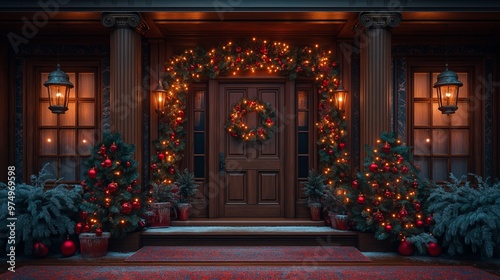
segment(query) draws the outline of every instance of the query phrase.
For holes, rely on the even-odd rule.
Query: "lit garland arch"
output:
[[[151,156],[151,164],[153,179],[156,183],[172,181],[185,146],[185,132],[183,126],[185,119],[184,113],[186,96],[189,84],[204,79],[239,74],[237,73],[262,71],[279,74],[293,80],[299,76],[314,77],[316,87],[320,96],[319,108],[318,139],[320,163],[324,173],[331,183],[340,183],[349,171],[348,155],[346,149],[347,124],[342,113],[335,109],[332,97],[334,91],[338,85],[337,75],[338,71],[332,52],[323,50],[317,46],[311,47],[293,47],[281,42],[272,42],[254,39],[237,43],[229,42],[207,51],[200,47],[193,50],[189,50],[165,63],[165,73],[163,77],[163,86],[168,93],[163,112],[160,117],[159,134],[160,138],[152,142],[158,154]]]

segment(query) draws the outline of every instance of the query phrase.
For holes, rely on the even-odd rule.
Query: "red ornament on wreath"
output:
[[[159,161],[163,161],[165,157],[165,154],[161,153],[159,153],[158,156],[157,155]]]
[[[131,213],[132,209],[132,205],[128,202],[124,202],[126,203],[123,203],[121,207],[121,211],[122,213],[127,215]]]
[[[404,206],[403,206],[401,210],[398,213],[398,218],[403,219],[405,219],[408,215],[408,211],[406,210]]]
[[[339,144],[339,148],[342,150],[344,150],[346,146],[346,144],[342,142],[340,143]]]
[[[407,174],[409,172],[409,168],[405,165],[401,168],[401,171],[405,174]]]
[[[391,224],[387,224],[385,227],[385,231],[389,233],[390,232],[392,232],[392,225]]]
[[[72,256],[76,253],[77,247],[74,241],[68,238],[68,239],[63,242],[60,247],[60,251],[63,257],[68,257]]]
[[[175,175],[175,167],[171,166],[169,169],[169,173],[173,175],[174,173]]]
[[[132,184],[134,185],[132,186],[137,186],[138,185],[138,181],[137,180],[133,180]]]
[[[127,161],[125,165],[127,166],[125,167],[130,167],[131,166],[131,162],[129,161]]]
[[[412,184],[413,188],[416,188],[414,189],[418,188],[419,184],[417,180],[415,179]]]
[[[420,228],[424,226],[424,222],[421,220],[417,220],[416,225],[416,226]]]
[[[118,189],[118,184],[114,182],[113,182],[109,184],[108,183],[108,188],[109,192],[111,192],[112,193],[117,191]]]
[[[377,172],[378,170],[378,165],[374,163],[371,163],[369,167],[369,170],[372,172]]]
[[[35,242],[33,245],[33,256],[38,257],[44,257],[48,255],[49,249],[44,243],[40,242]]]
[[[353,180],[352,183],[352,188],[354,189],[358,189],[359,185],[358,181],[357,180]]]
[[[358,204],[365,204],[365,197],[363,195],[359,195],[361,196],[358,196],[357,201]]]

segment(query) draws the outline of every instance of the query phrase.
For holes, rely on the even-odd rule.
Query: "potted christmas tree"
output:
[[[325,206],[328,210],[328,215],[330,220],[330,224],[332,228],[342,230],[349,230],[348,221],[348,210],[344,201],[342,201],[343,195],[343,187],[335,188],[329,185],[327,193],[325,200]]]
[[[323,175],[318,173],[313,170],[309,170],[308,181],[304,185],[302,189],[306,198],[306,202],[310,210],[312,220],[317,221],[321,220],[321,216],[322,208],[325,197],[325,189],[326,191],[325,179]]]
[[[148,212],[149,220],[149,225],[152,227],[166,227],[170,226],[171,222],[171,209],[173,205],[177,200],[178,194],[178,187],[174,184],[170,184],[162,182],[158,184],[154,182],[151,187],[151,199],[149,203],[149,208]]]
[[[179,199],[177,203],[177,208],[179,212],[178,217],[179,220],[184,221],[188,219],[189,213],[189,209],[192,207],[191,203],[198,192],[198,186],[194,180],[194,174],[185,169],[183,172],[178,172],[176,175],[176,180],[175,184],[178,186],[178,191]]]
[[[82,257],[97,257],[106,255],[107,251],[108,238],[124,238],[126,234],[143,228],[145,224],[142,218],[144,211],[144,198],[138,180],[137,162],[132,158],[136,147],[125,143],[117,133],[112,134],[105,132],[102,141],[96,144],[92,149],[92,156],[85,162],[88,172],[81,184],[84,190],[83,201],[80,207],[82,221],[76,225],[76,232],[80,234],[80,241]],[[99,245],[94,248],[87,247],[91,245]]]

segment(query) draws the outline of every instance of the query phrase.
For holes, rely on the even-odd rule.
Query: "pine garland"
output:
[[[468,180],[464,177],[459,180],[451,174],[451,181],[444,185],[436,188],[429,197],[429,211],[433,213],[435,223],[432,229],[434,235],[442,239],[442,246],[445,247],[450,255],[469,253],[477,253],[484,257],[488,258],[493,256],[495,252],[500,252],[500,182],[492,183],[488,180],[484,181],[481,177],[471,174],[475,178],[476,184]]]
[[[15,205],[16,229],[16,245],[23,244],[25,255],[31,255],[34,242],[40,241],[49,247],[64,239],[69,234],[73,234],[75,225],[74,216],[79,210],[78,206],[81,200],[81,192],[82,190],[80,186],[70,186],[66,184],[59,184],[59,180],[53,179],[53,175],[49,170],[49,164],[46,164],[41,170],[38,175],[31,175],[31,185],[24,183],[16,185],[14,205]],[[8,202],[8,193],[6,184],[0,183],[0,208],[5,210],[0,212],[0,233],[7,234],[8,230],[7,225],[8,211],[6,211]],[[56,183],[55,187],[49,190],[45,190],[46,183]]]

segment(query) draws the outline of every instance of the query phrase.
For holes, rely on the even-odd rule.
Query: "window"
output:
[[[438,182],[448,180],[451,172],[458,178],[468,173],[471,169],[471,157],[472,151],[471,147],[474,137],[472,127],[472,115],[469,107],[470,95],[470,85],[471,71],[456,71],[459,79],[463,84],[459,92],[458,110],[453,114],[447,115],[438,110],[438,100],[433,86],[437,79],[438,71],[422,69],[413,69],[412,78],[413,104],[410,105],[410,111],[413,115],[413,141],[415,162],[421,169],[420,178],[428,178]]]
[[[27,130],[31,132],[26,134],[27,152],[27,164],[32,164],[30,169],[33,173],[37,173],[45,164],[49,164],[50,172],[57,178],[62,178],[64,182],[73,183],[81,181],[87,169],[82,163],[92,154],[90,149],[98,138],[98,87],[99,83],[98,74],[98,67],[85,67],[73,68],[66,66],[62,70],[66,72],[74,86],[70,92],[68,110],[63,114],[54,114],[48,109],[49,103],[47,89],[43,84],[48,78],[49,73],[54,70],[50,67],[32,65],[34,76],[27,75],[37,86],[34,98],[27,100],[27,118],[33,121],[27,123]]]

